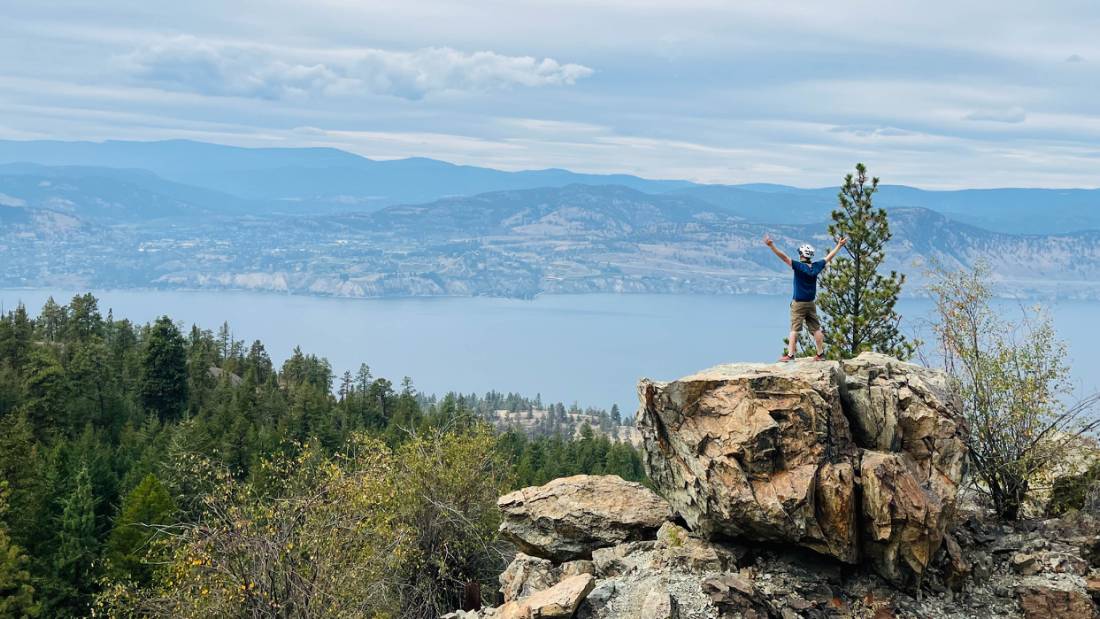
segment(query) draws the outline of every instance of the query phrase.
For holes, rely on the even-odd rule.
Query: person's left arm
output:
[[[836,246],[825,256],[824,260],[826,265],[830,263],[843,246],[847,243],[847,237],[841,237],[837,242]]]

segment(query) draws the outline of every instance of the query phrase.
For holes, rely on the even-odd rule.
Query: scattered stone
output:
[[[665,589],[653,589],[645,598],[639,619],[679,619],[679,615],[677,605],[675,600]]]
[[[564,619],[572,617],[580,604],[594,587],[596,579],[588,573],[567,578],[550,588],[533,594],[525,598],[507,603],[493,611],[492,617],[502,619]]]
[[[943,544],[945,559],[944,571],[945,583],[950,590],[959,591],[967,580],[974,572],[973,564],[963,556],[963,552],[954,536],[949,533],[945,535]]]
[[[1096,608],[1089,596],[1079,591],[1058,589],[1047,586],[1025,586],[1017,589],[1017,596],[1024,619],[1094,619],[1097,615]]]
[[[751,582],[737,574],[725,574],[706,579],[702,583],[702,590],[723,616],[728,615],[738,616],[744,619],[762,619],[780,616],[778,612],[759,594]]]
[[[1100,576],[1095,578],[1090,578],[1086,580],[1086,592],[1093,598],[1094,602],[1100,602]]]
[[[499,533],[526,554],[559,562],[590,558],[593,550],[635,540],[651,539],[661,524],[671,518],[669,504],[640,484],[623,480],[616,476],[598,476],[578,475],[554,480],[543,486],[525,488],[503,496],[497,501],[502,517]]]
[[[744,549],[735,547],[721,546],[693,536],[685,529],[671,522],[666,522],[657,533],[657,541],[656,548],[660,551],[655,554],[652,568],[657,569],[679,569],[691,572],[722,571],[735,568],[739,559],[744,553]]]
[[[509,602],[520,599],[553,586],[560,580],[561,570],[548,560],[530,556],[522,553],[517,553],[516,557],[499,577],[504,601]]]

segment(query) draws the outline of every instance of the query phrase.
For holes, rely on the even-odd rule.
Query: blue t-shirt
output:
[[[826,266],[825,260],[821,260],[808,264],[800,261],[792,260],[791,264],[794,274],[793,299],[796,301],[814,301],[816,297],[816,288],[818,276]]]

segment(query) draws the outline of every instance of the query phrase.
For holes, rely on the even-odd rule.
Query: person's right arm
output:
[[[770,236],[766,234],[764,238],[764,243],[771,249],[773,253],[789,266],[793,265],[791,259],[783,252],[776,247]]]

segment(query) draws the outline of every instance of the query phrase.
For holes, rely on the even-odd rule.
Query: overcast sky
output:
[[[0,1],[0,139],[193,139],[248,146],[334,146],[374,158],[421,156],[506,169],[556,167],[708,182],[776,182],[804,186],[834,185],[857,160],[888,182],[934,188],[1007,186],[1096,187],[1100,184],[1100,5],[1096,0],[1030,2],[979,1],[857,2],[658,0],[590,0],[445,2],[436,0],[345,0],[234,2],[228,0],[44,2]]]

